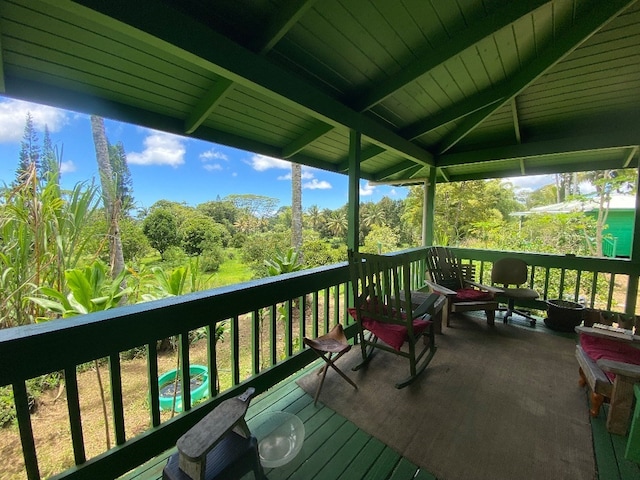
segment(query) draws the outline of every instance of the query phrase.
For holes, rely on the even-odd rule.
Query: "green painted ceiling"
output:
[[[627,0],[193,0],[0,0],[1,88],[6,96],[44,103],[216,142],[329,170],[347,173],[350,129],[362,132],[361,176],[376,182],[425,180],[435,166],[438,182],[637,166],[640,137],[640,4]]]

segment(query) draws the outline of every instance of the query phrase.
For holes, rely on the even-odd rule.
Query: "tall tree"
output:
[[[143,233],[149,240],[151,246],[159,251],[160,255],[164,260],[164,253],[169,247],[179,245],[180,241],[178,230],[178,226],[174,216],[169,209],[155,208],[145,219],[143,223]]]
[[[53,172],[59,172],[59,167],[57,153],[53,146],[51,139],[49,130],[47,125],[45,125],[44,132],[43,141],[42,156],[40,168],[40,178],[45,179]]]
[[[107,218],[109,243],[110,249],[110,261],[111,271],[113,278],[119,275],[125,266],[119,227],[119,219],[122,206],[117,195],[117,184],[114,180],[114,177],[109,155],[109,146],[105,130],[103,118],[93,115],[92,114],[91,119],[92,131],[102,189],[102,194],[105,211]]]
[[[121,212],[126,215],[134,206],[133,190],[133,183],[127,161],[127,157],[122,142],[119,142],[115,145],[109,145],[109,159],[111,166],[114,181],[116,185],[116,196],[121,206]]]
[[[292,177],[292,218],[291,225],[292,247],[300,257],[300,262],[302,262],[302,246],[303,242],[302,233],[302,199],[301,170],[302,168],[300,164],[292,163],[291,165]]]
[[[595,242],[595,256],[602,256],[603,233],[607,225],[607,221],[612,194],[632,191],[637,182],[637,175],[634,169],[626,170],[605,170],[589,172],[582,175],[582,179],[590,182],[596,190],[598,206],[598,213],[596,221]]]
[[[314,204],[307,210],[307,218],[311,225],[311,227],[314,231],[318,231],[319,224],[322,217],[322,214],[318,206]]]
[[[40,157],[41,151],[38,142],[38,137],[30,111],[27,114],[23,137],[19,154],[19,164],[16,173],[16,177],[15,184],[19,185],[25,182],[28,177],[32,166],[38,174],[41,179],[40,170]]]

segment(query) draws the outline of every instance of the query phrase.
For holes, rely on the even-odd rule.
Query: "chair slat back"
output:
[[[430,277],[433,282],[446,287],[452,290],[458,290],[464,287],[464,279],[472,280],[467,276],[473,277],[475,270],[472,264],[466,265],[464,273],[460,263],[451,250],[445,247],[430,247],[427,252],[427,265]]]
[[[358,321],[361,321],[360,315],[366,311],[366,316],[380,322],[408,325],[407,318],[412,318],[412,312],[410,284],[410,263],[400,255],[390,256],[360,253],[349,250],[349,257],[350,270]]]

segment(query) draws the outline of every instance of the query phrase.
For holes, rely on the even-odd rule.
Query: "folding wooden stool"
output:
[[[303,339],[304,343],[312,349],[319,357],[323,359],[326,363],[318,373],[322,375],[315,394],[314,401],[315,406],[324,382],[328,367],[332,368],[344,379],[355,388],[358,389],[357,385],[338,368],[334,362],[351,349],[351,345],[348,342],[341,324],[338,324],[326,334],[315,339],[310,339],[306,337]]]

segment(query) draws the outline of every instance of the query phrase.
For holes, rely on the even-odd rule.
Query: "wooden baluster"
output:
[[[125,443],[126,439],[124,415],[123,396],[121,370],[120,359],[119,353],[115,353],[109,356],[109,366],[111,389],[111,395],[112,407],[116,444],[119,445]]]
[[[30,416],[28,396],[25,382],[19,382],[12,385],[17,419],[18,423],[26,471],[28,480],[40,480],[39,470],[32,425]]]
[[[261,369],[260,365],[261,337],[261,323],[260,319],[261,315],[259,310],[254,310],[251,314],[251,336],[252,358],[252,375],[258,375]]]
[[[157,341],[147,344],[147,372],[150,395],[150,407],[151,423],[153,427],[159,426],[161,422],[159,402],[159,389],[158,378],[159,376],[157,360]]]
[[[217,361],[217,337],[216,339],[218,322],[211,322],[207,327],[207,355],[209,378],[209,395],[211,399],[218,394],[219,383]]]
[[[79,395],[77,379],[76,366],[74,365],[64,369],[66,395],[67,399],[67,407],[69,416],[70,428],[72,439],[72,444],[74,452],[74,458],[76,465],[86,462],[86,456],[85,452],[81,417]]]
[[[239,318],[236,314],[231,320],[231,369],[232,387],[240,383],[240,371],[239,362],[240,356],[239,333]]]
[[[179,374],[182,388],[181,389],[182,411],[187,413],[191,408],[191,399],[190,376],[189,345],[189,332],[185,331],[179,335],[181,362],[181,368]]]
[[[269,310],[270,320],[270,336],[271,358],[271,365],[275,365],[277,362],[278,351],[277,349],[278,345],[277,338],[277,305],[271,305]]]

